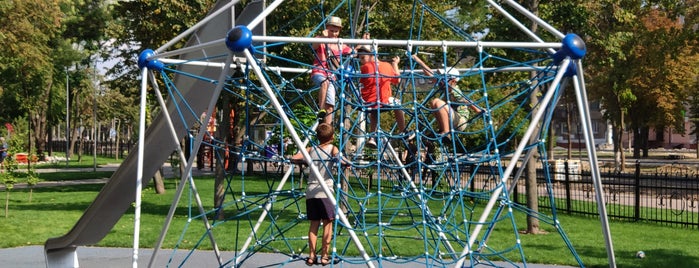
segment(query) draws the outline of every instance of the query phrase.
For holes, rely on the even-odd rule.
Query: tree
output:
[[[4,48],[0,54],[3,64],[0,64],[0,78],[3,82],[3,114],[11,119],[26,114],[31,124],[27,127],[35,129],[29,139],[27,148],[31,157],[32,149],[32,136],[38,145],[40,133],[45,133],[45,116],[48,105],[48,97],[52,86],[53,66],[50,56],[52,51],[51,40],[59,33],[61,18],[61,14],[57,2],[51,1],[33,0],[29,1],[7,1],[0,4],[0,28],[4,38],[0,38],[0,45]]]
[[[635,32],[640,33],[631,52],[631,64],[635,74],[626,81],[639,100],[630,108],[638,112],[630,112],[635,142],[634,157],[639,157],[641,148],[643,152],[643,157],[647,157],[649,144],[641,142],[648,140],[648,128],[654,128],[657,132],[657,136],[661,137],[666,127],[672,128],[675,133],[684,133],[684,117],[682,113],[687,95],[686,91],[691,81],[691,66],[693,62],[689,61],[692,57],[693,44],[687,41],[682,33],[682,26],[678,18],[670,17],[670,13],[659,8],[655,8],[646,11],[640,18],[640,23]],[[639,111],[653,111],[650,113],[643,113]]]
[[[653,1],[646,3],[639,1],[617,1],[607,0],[589,3],[588,7],[595,16],[591,16],[586,39],[589,51],[596,51],[586,59],[591,63],[587,69],[591,79],[587,79],[591,86],[590,93],[596,98],[600,99],[605,109],[605,115],[614,126],[615,152],[621,153],[623,147],[620,143],[626,120],[634,132],[634,157],[640,157],[640,149],[646,157],[648,148],[648,130],[653,127],[662,129],[666,126],[678,127],[681,120],[682,101],[685,95],[683,86],[668,80],[670,74],[682,75],[682,70],[667,64],[677,61],[681,66],[687,58],[679,59],[671,51],[681,51],[683,47],[691,47],[691,43],[685,43],[695,35],[688,34],[689,27],[679,26],[679,15],[688,14],[688,1]],[[654,111],[650,115],[645,111]],[[624,114],[631,115],[624,118]]]
[[[526,184],[526,193],[527,207],[535,213],[538,213],[538,197],[537,174],[537,169],[539,154],[538,150],[540,146],[535,146],[530,150],[533,150],[532,159],[526,162]],[[539,219],[531,215],[527,215],[527,228],[526,233],[531,234],[547,233],[539,228]],[[532,111],[531,114],[536,114],[539,109],[545,109],[545,107],[540,107],[538,99],[534,97],[540,94],[540,88],[535,88],[531,94],[530,99],[530,103]],[[538,10],[539,0],[531,0],[525,2],[525,7],[535,15],[538,15]],[[529,29],[534,33],[538,33],[538,26],[536,23],[532,23]],[[539,138],[537,135],[532,135],[529,140],[529,144],[535,144]],[[537,122],[537,129],[534,133],[540,133],[542,125]],[[532,72],[531,77],[537,76],[535,72]]]
[[[70,88],[69,104],[72,109],[70,120],[74,120],[69,125],[73,127],[71,137],[69,152],[72,152],[76,141],[81,140],[85,136],[80,129],[91,126],[97,120],[93,117],[97,115],[95,109],[97,98],[97,86],[99,79],[96,70],[96,63],[98,59],[96,55],[107,41],[105,34],[106,28],[110,20],[110,16],[107,5],[102,1],[93,1],[71,0],[63,8],[65,15],[64,26],[60,41],[67,43],[73,51],[71,58],[62,57],[57,63],[66,64],[61,67],[68,67],[67,71],[70,77]],[[81,160],[81,155],[77,158]]]
[[[614,151],[617,159],[616,164],[623,172],[624,167],[623,146],[621,142],[621,136],[626,129],[623,125],[628,121],[624,114],[628,113],[628,108],[637,98],[625,82],[633,74],[629,67],[628,53],[631,49],[635,34],[633,28],[636,22],[636,15],[641,7],[640,1],[625,1],[607,0],[587,3],[585,4],[590,13],[596,15],[590,16],[585,28],[586,32],[585,38],[588,51],[595,51],[595,53],[589,53],[586,59],[587,67],[585,71],[589,76],[588,82],[591,99],[598,99],[605,111],[604,117],[612,124],[613,133]]]

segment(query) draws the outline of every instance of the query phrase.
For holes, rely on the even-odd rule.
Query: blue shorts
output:
[[[315,86],[320,86],[322,82],[327,81],[328,81],[328,86],[326,94],[325,103],[329,105],[334,107],[335,105],[335,99],[336,91],[332,80],[331,80],[326,76],[322,74],[315,74],[311,76],[312,80]]]

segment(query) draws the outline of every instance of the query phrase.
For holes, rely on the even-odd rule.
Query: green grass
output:
[[[37,169],[58,168],[93,168],[96,161],[98,167],[104,165],[112,163],[120,163],[123,159],[116,160],[114,157],[108,157],[98,156],[94,159],[92,155],[82,155],[80,162],[77,155],[73,155],[66,166],[66,161],[50,162],[32,163],[32,167]],[[64,157],[66,153],[55,153],[52,155],[59,157]],[[26,169],[26,164],[18,165],[19,169]]]
[[[70,230],[101,189],[102,185],[82,185],[34,189],[30,203],[28,189],[15,189],[10,192],[9,215],[0,214],[1,248],[15,247],[29,245],[41,245],[49,238],[63,235]],[[699,267],[699,231],[679,228],[665,227],[653,224],[612,221],[610,225],[618,267]],[[605,245],[599,220],[595,218],[560,215],[559,220],[586,267],[608,267]],[[520,235],[527,262],[576,266],[577,264],[554,228],[542,222],[542,228],[550,233],[543,235]],[[155,195],[153,188],[145,188],[143,195],[140,241],[141,247],[152,247],[157,240],[175,191],[176,181],[169,178],[166,182],[167,194]],[[134,210],[130,209],[103,240],[96,246],[132,247]],[[399,255],[416,255],[425,249],[421,239],[415,239],[414,230],[398,231],[387,232],[395,237],[392,242],[394,252]],[[186,191],[163,247],[170,248],[174,246],[185,226],[188,212],[185,205],[191,195]],[[288,207],[277,214],[278,226],[289,226],[288,237],[301,237],[307,232],[308,222],[295,222],[295,208]],[[249,227],[243,224],[238,228],[217,228],[214,233],[223,250],[235,250],[232,245],[236,236],[243,240],[249,233]],[[501,249],[514,243],[514,233],[508,221],[497,225],[496,231],[488,242],[491,247]],[[202,225],[200,220],[193,220],[180,247],[191,247],[201,239],[206,248],[209,239],[201,236]],[[197,178],[197,187],[205,207],[210,209],[212,202],[213,178]],[[245,190],[250,200],[257,193],[266,192],[267,185],[260,180],[246,179]],[[273,242],[267,246],[277,248],[289,247],[299,251],[305,251],[305,240],[291,240],[288,244]],[[524,215],[515,211],[515,220],[519,230],[526,228]],[[339,251],[348,238],[344,230],[336,241]],[[644,259],[635,259],[635,253],[641,249],[648,256]],[[409,224],[409,217],[393,219],[394,224],[402,223]],[[347,246],[347,255],[357,254],[354,246]],[[237,211],[232,206],[225,212],[232,217]],[[278,206],[294,204],[280,198]],[[89,173],[99,178],[103,175],[87,172],[79,176],[87,178]],[[259,211],[246,216],[256,219]],[[439,209],[438,203],[430,203],[435,210]],[[62,175],[55,173],[56,177],[77,175]],[[375,236],[370,236],[370,241],[376,241]],[[235,188],[241,187],[239,180]],[[367,217],[378,217],[374,214]],[[478,209],[473,213],[478,215]]]
[[[40,182],[43,181],[58,181],[79,180],[101,178],[109,178],[114,173],[111,171],[94,171],[90,170],[86,172],[54,172],[46,173],[42,170],[51,169],[81,169],[85,170],[93,168],[96,159],[97,167],[103,166],[108,164],[119,163],[120,161],[113,158],[101,157],[94,159],[90,156],[83,156],[82,160],[78,161],[76,156],[69,160],[67,166],[65,161],[49,163],[50,162],[32,163],[31,168],[36,171]],[[14,175],[17,183],[25,183],[27,179],[26,173],[27,169],[27,164],[17,164],[17,171]],[[57,156],[63,156],[64,154],[58,153]]]
[[[40,181],[61,181],[80,180],[102,178],[110,178],[114,172],[112,171],[98,171],[94,172],[90,171],[91,172],[67,172],[45,173],[38,173],[38,178],[39,176]]]
[[[680,209],[673,209],[666,207],[644,207],[642,202],[638,216],[641,221],[675,222],[675,225],[680,226],[684,223],[690,222],[694,223],[699,222],[699,213],[690,211],[692,208]],[[608,202],[606,208],[608,217],[628,221],[634,217],[635,207],[621,204],[616,204]],[[581,200],[570,200],[570,208],[571,214],[585,214],[589,213],[598,214],[596,202]],[[559,212],[566,212],[566,203],[564,199],[556,199],[556,206]],[[545,206],[550,207],[550,205],[545,197],[539,197],[540,206]],[[520,198],[519,202],[525,202],[524,198]],[[685,200],[677,202],[690,202]],[[650,202],[658,202],[655,199]],[[685,206],[689,206],[687,203]]]

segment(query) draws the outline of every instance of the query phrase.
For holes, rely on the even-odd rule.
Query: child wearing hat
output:
[[[457,83],[459,80],[459,71],[453,68],[449,69],[438,69],[437,72],[441,75],[446,76],[446,82],[443,81],[438,85],[441,90],[444,90],[448,97],[450,105],[444,100],[440,98],[435,98],[430,101],[429,105],[431,109],[434,109],[434,113],[439,129],[439,134],[448,140],[452,124],[458,130],[463,131],[468,125],[468,120],[470,117],[470,110],[480,114],[482,110],[469,100],[458,87]],[[432,70],[416,55],[411,56],[423,69],[425,75],[437,78]]]
[[[351,54],[352,50],[349,46],[330,43],[323,44],[315,43],[311,46],[314,50],[314,66],[311,72],[311,78],[315,85],[320,87],[318,97],[319,116],[324,120],[321,121],[332,125],[332,114],[335,104],[335,97],[336,91],[332,81],[336,80],[331,72],[340,66],[340,56]],[[330,16],[325,23],[325,28],[320,35],[315,38],[338,38],[342,27],[342,19],[334,16]]]

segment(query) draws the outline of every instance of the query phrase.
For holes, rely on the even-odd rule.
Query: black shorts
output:
[[[330,199],[326,198],[310,198],[306,200],[306,204],[307,220],[331,220],[335,218],[335,210]]]

